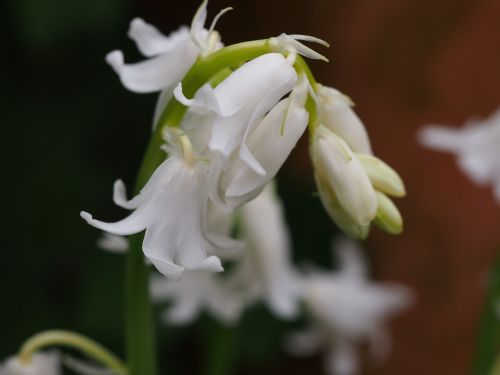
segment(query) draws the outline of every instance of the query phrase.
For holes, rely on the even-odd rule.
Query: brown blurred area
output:
[[[285,2],[252,2],[265,15],[258,25],[264,29],[275,29],[272,25],[277,19],[287,30],[315,35],[331,42],[332,46],[327,52],[331,64],[315,64],[318,79],[343,91],[353,98],[358,112],[369,130],[376,153],[399,171],[406,182],[409,196],[398,203],[406,221],[404,235],[395,238],[375,230],[366,245],[373,250],[374,268],[377,279],[403,282],[412,287],[417,295],[417,303],[413,309],[399,318],[393,326],[394,351],[390,359],[380,367],[366,371],[373,374],[469,374],[478,320],[484,296],[484,276],[500,245],[500,207],[495,204],[489,189],[474,187],[457,168],[452,157],[425,150],[416,143],[416,131],[425,123],[462,124],[471,116],[487,116],[500,105],[500,34],[498,30],[499,1],[415,0],[379,0],[374,1],[309,1],[305,4],[295,1],[287,7]]]
[[[212,0],[209,9],[212,16],[220,9],[230,5],[235,7],[234,13],[223,18],[218,27],[226,43],[277,35],[282,32],[314,35],[331,42],[330,50],[318,49],[327,55],[331,63],[312,63],[318,80],[341,90],[353,98],[358,113],[368,128],[376,153],[401,173],[407,185],[408,196],[397,203],[405,218],[405,233],[395,238],[375,229],[366,244],[373,260],[375,279],[405,283],[415,291],[417,299],[414,308],[396,320],[392,326],[394,349],[390,360],[378,367],[367,367],[366,374],[468,374],[470,370],[478,319],[484,296],[484,277],[500,245],[500,207],[496,205],[488,188],[475,187],[458,169],[453,157],[424,149],[417,144],[416,133],[423,124],[440,123],[457,127],[473,116],[485,117],[500,105],[500,33],[498,29],[500,0],[384,0],[232,1]],[[140,14],[154,24],[180,24],[190,17],[198,1],[186,1],[176,13],[167,2],[148,0],[134,3]],[[313,190],[306,146],[303,141],[302,149],[295,153],[287,172],[305,190]],[[310,368],[321,369],[319,360],[302,373],[312,373]]]

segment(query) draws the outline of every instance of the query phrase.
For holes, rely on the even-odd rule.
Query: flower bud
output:
[[[345,213],[347,217],[359,226],[367,226],[374,219],[377,209],[377,201],[374,188],[362,164],[343,139],[320,124],[315,130],[313,143],[312,156],[316,178],[320,187],[319,192],[325,206],[337,204]],[[327,207],[328,212],[335,211],[336,215],[331,216],[335,222],[339,212],[337,208]]]
[[[395,205],[389,197],[383,193],[376,191],[377,197],[378,205],[376,217],[374,222],[378,227],[387,232],[391,234],[398,234],[402,232],[403,228],[403,222],[402,217],[399,211]]]
[[[329,87],[318,85],[318,90],[317,94],[318,100],[318,111],[319,121],[327,128],[341,137],[354,152],[359,152],[367,154],[372,154],[370,142],[365,128],[362,122],[352,109],[353,104],[350,98],[339,91]]]
[[[406,193],[403,181],[402,180],[396,171],[380,159],[374,156],[365,154],[356,154],[366,171],[375,189],[383,192],[389,195],[397,197],[403,197]]]

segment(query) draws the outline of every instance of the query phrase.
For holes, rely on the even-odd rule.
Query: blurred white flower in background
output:
[[[429,148],[454,154],[457,158],[457,163],[465,174],[475,183],[482,186],[491,185],[496,199],[500,204],[500,109],[497,109],[494,113],[484,120],[473,120],[469,121],[461,128],[446,127],[438,125],[428,125],[422,128],[418,135],[420,142]]]
[[[274,314],[282,318],[291,318],[299,312],[300,285],[297,271],[293,267],[291,256],[291,239],[285,219],[283,207],[275,189],[274,183],[271,183],[252,201],[242,206],[239,211],[242,236],[247,245],[242,259],[235,266],[228,278],[233,287],[242,291],[248,303],[263,300]]]
[[[58,352],[52,351],[47,352],[40,352],[33,354],[28,362],[24,362],[19,359],[19,357],[12,357],[7,359],[0,367],[0,375],[61,375],[62,373],[60,356]]]
[[[368,342],[370,350],[375,358],[380,361],[389,356],[390,344],[385,326],[386,320],[409,306],[413,297],[405,286],[371,282],[367,279],[365,266],[359,247],[351,240],[343,239],[335,243],[334,248],[340,262],[340,269],[336,272],[315,271],[303,278],[303,299],[311,325],[305,330],[291,335],[286,343],[287,350],[296,355],[308,355],[320,350],[325,351],[325,365],[330,375],[350,375],[359,373],[359,363],[356,346],[361,343]]]

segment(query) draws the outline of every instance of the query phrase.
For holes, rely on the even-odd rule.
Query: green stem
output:
[[[498,256],[488,275],[488,289],[480,321],[478,335],[476,345],[476,352],[471,373],[475,375],[482,375],[487,374],[496,375],[500,375],[500,357],[499,353],[500,343],[500,321],[498,313],[498,302],[500,298],[500,256]]]
[[[29,363],[33,354],[38,351],[48,346],[64,346],[74,348],[84,353],[88,356],[103,364],[108,368],[114,370],[115,374],[124,375],[128,373],[125,365],[121,360],[98,343],[84,336],[73,332],[60,330],[52,330],[42,332],[33,336],[23,344],[19,353],[20,362]]]

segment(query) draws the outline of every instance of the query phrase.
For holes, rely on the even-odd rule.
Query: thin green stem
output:
[[[115,374],[124,375],[128,374],[125,364],[117,357],[98,343],[82,335],[73,332],[61,330],[50,330],[39,333],[33,336],[23,344],[19,353],[19,357],[22,362],[29,363],[33,354],[42,349],[49,346],[64,346],[77,349],[88,356],[99,362],[108,368],[114,370]]]

